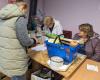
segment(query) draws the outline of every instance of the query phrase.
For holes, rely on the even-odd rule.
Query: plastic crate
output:
[[[72,62],[76,57],[77,55],[77,53],[76,53],[79,46],[74,47],[67,45],[63,44],[59,44],[51,43],[47,41],[45,41],[45,45],[46,44],[49,57],[56,56],[63,58],[65,64],[68,63]]]

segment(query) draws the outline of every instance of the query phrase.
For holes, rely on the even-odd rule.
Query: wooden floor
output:
[[[1,79],[3,80],[12,80],[8,77],[7,77],[3,74],[1,72],[0,75],[0,80],[2,76],[3,78],[5,76],[5,78]],[[30,69],[28,72],[27,70],[26,76],[27,80],[30,80],[31,74],[30,70],[31,71]]]
[[[11,79],[7,77],[2,80],[9,80]]]
[[[10,80],[10,78],[7,77],[4,74],[0,73],[0,80],[1,80],[1,78],[3,78],[2,80]],[[4,77],[4,78],[3,77]]]

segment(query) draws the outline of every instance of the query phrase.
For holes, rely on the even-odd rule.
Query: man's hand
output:
[[[36,40],[36,44],[40,43],[39,42],[36,36],[34,35],[31,37]]]

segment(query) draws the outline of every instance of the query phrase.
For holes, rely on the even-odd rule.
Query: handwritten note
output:
[[[94,65],[87,64],[87,70],[95,71],[98,72],[98,66]]]

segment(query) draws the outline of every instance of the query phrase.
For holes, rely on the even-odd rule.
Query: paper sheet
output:
[[[65,71],[69,68],[72,63],[71,63],[67,65],[64,64],[63,66],[59,67],[54,67],[50,65],[50,60],[48,60],[47,63],[49,65],[52,70],[57,71]]]
[[[45,51],[47,49],[45,45],[46,44],[41,44],[43,45],[39,45],[35,47],[31,48],[32,50],[39,51]]]
[[[87,64],[87,70],[95,71],[98,72],[98,66],[94,65]]]

